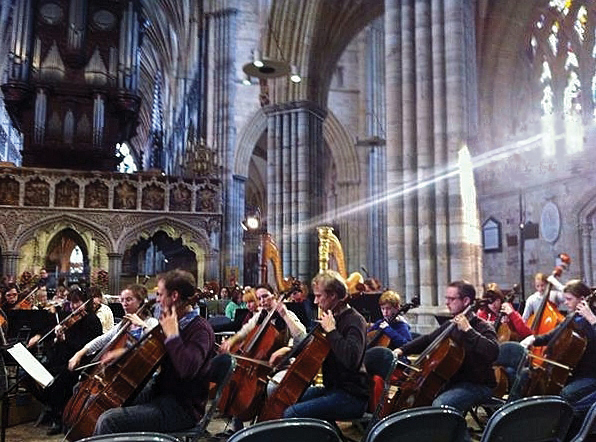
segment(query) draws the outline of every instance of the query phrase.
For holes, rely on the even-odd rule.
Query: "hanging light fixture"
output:
[[[290,80],[294,83],[300,83],[301,81],[301,77],[295,65],[291,65],[291,69]]]

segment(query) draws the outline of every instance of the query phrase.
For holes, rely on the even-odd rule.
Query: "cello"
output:
[[[587,346],[587,339],[578,332],[575,319],[579,317],[579,313],[568,314],[565,320],[559,327],[544,350],[544,357],[535,357],[543,364],[532,366],[526,395],[558,395],[565,385],[570,374],[582,358]],[[594,310],[593,303],[595,294],[584,298],[592,310]]]
[[[231,357],[238,356],[235,370],[230,381],[223,391],[218,406],[224,415],[237,417],[245,421],[253,419],[260,408],[265,392],[267,377],[273,367],[261,361],[267,361],[275,349],[280,348],[281,333],[277,330],[272,322],[273,317],[277,310],[275,306],[267,314],[260,325],[251,330],[240,346],[234,346],[230,349]],[[283,302],[289,293],[286,292],[278,302]]]
[[[84,404],[84,409],[74,421],[74,423],[66,435],[66,439],[72,442],[92,435],[99,416],[106,410],[124,405],[142,389],[157,367],[166,352],[164,344],[165,337],[160,324],[146,334],[131,348],[111,364],[105,367],[101,376],[94,377],[93,381],[97,383],[97,394]]]
[[[439,392],[443,387],[459,369],[464,361],[465,349],[453,340],[450,336],[457,324],[452,320],[449,325],[433,340],[411,365],[404,369],[400,368],[393,374],[397,379],[381,410],[380,417],[384,417],[395,412],[408,408],[430,405]],[[483,300],[477,300],[475,304],[468,305],[460,314],[466,316],[475,309]]]
[[[391,343],[391,338],[384,332],[382,328],[368,332],[366,338],[367,343],[366,348],[368,349],[376,346],[383,347],[389,347]],[[397,317],[406,313],[413,308],[419,307],[420,303],[420,299],[416,296],[417,297],[412,298],[412,301],[403,305],[395,314],[391,316],[387,323],[387,324],[391,324]]]
[[[120,328],[102,350],[98,352],[89,364],[78,368],[83,369],[89,367],[95,367],[92,371],[81,376],[83,378],[74,389],[74,393],[67,403],[62,414],[62,418],[64,425],[68,428],[72,427],[78,419],[86,404],[92,397],[100,392],[105,374],[105,368],[99,365],[101,360],[104,355],[113,350],[121,348],[125,348],[127,341],[127,333],[131,324],[130,320],[123,319]],[[155,304],[155,300],[146,302],[134,313],[139,315],[151,308]]]
[[[276,389],[266,400],[258,417],[257,422],[283,418],[284,409],[296,403],[309,386],[317,374],[323,362],[330,350],[329,344],[318,323],[309,333],[284,359],[278,366],[284,366],[292,357],[296,356],[295,360],[288,368]]]

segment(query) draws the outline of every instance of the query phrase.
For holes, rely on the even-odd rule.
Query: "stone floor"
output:
[[[5,438],[5,442],[62,442],[65,435],[47,436],[46,433],[48,426],[44,425],[35,426],[35,422],[31,421],[7,428]],[[362,438],[363,434],[361,430],[350,423],[339,423],[340,428],[345,437],[349,440],[359,442]],[[216,434],[222,432],[226,429],[226,421],[216,417],[209,426],[209,430],[211,434]],[[468,424],[472,430],[472,441],[480,441],[480,432],[475,430],[479,428],[475,422],[469,420]],[[208,437],[200,440],[203,442],[224,442],[225,438]]]

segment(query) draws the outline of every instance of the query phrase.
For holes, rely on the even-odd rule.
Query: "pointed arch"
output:
[[[332,156],[337,168],[337,174],[340,183],[359,182],[361,177],[359,158],[355,146],[355,141],[335,115],[328,109],[327,114],[323,127],[323,137],[330,150]],[[249,166],[254,147],[262,134],[267,128],[267,115],[260,108],[241,130],[237,139],[236,152],[233,171],[234,175],[248,177]]]
[[[52,236],[58,232],[66,228],[71,228],[80,234],[83,238],[87,236],[92,238],[109,251],[113,250],[114,246],[114,242],[105,232],[105,226],[97,225],[87,219],[71,214],[59,214],[61,215],[50,216],[28,226],[13,239],[13,249],[17,250],[30,240],[37,236],[38,232],[43,231],[47,231]]]
[[[193,251],[197,257],[197,261],[211,252],[211,247],[208,235],[205,231],[185,222],[169,217],[159,217],[140,223],[133,228],[126,231],[118,238],[116,248],[117,253],[123,254],[128,247],[139,239],[151,237],[158,231],[163,231],[169,236],[174,239],[181,238],[183,245]]]

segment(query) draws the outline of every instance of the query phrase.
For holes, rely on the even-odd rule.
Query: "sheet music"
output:
[[[24,347],[22,343],[18,343],[7,350],[17,362],[32,378],[45,388],[51,383],[54,379],[50,372]]]

